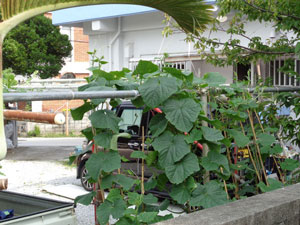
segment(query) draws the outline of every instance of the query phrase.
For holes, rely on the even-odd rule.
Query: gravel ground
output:
[[[3,160],[0,164],[2,167],[1,172],[7,176],[8,180],[8,191],[10,191],[37,196],[44,197],[57,200],[66,201],[70,201],[70,200],[53,195],[42,192],[43,188],[47,185],[53,185],[57,186],[67,184],[71,184],[81,186],[80,181],[75,178],[76,174],[76,170],[75,167],[71,167],[66,165],[61,162],[53,161],[25,161]],[[87,225],[94,224],[94,219],[93,206],[87,206],[77,205],[75,210],[78,223],[78,225]]]

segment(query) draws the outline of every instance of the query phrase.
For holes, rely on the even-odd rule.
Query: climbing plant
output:
[[[206,28],[206,26],[211,20],[211,5],[207,4],[202,0],[192,0],[188,1],[182,0],[110,0],[51,0],[47,1],[41,0],[30,1],[26,0],[17,0],[13,1],[7,0],[1,0],[1,11],[0,32],[0,160],[5,157],[7,152],[5,139],[3,117],[3,90],[2,86],[3,82],[2,68],[3,64],[2,57],[2,49],[3,41],[10,30],[11,30],[19,24],[35,16],[51,11],[68,8],[87,5],[106,4],[133,4],[151,7],[166,13],[174,19],[185,32],[197,33]]]
[[[120,171],[122,159],[117,150],[117,137],[129,137],[128,134],[120,133],[118,125],[120,120],[113,111],[107,110],[121,103],[120,99],[113,99],[109,101],[102,99],[87,101],[79,108],[72,110],[73,119],[82,119],[85,113],[92,110],[90,117],[92,126],[83,131],[87,138],[94,141],[95,153],[91,155],[86,164],[91,183],[95,183],[100,188],[87,195],[78,197],[76,201],[88,205],[96,195],[97,215],[99,224],[106,224],[110,217],[116,219],[115,224],[147,224],[171,218],[173,215],[159,216],[159,211],[167,208],[170,200],[165,200],[159,204],[157,198],[151,194],[144,194],[151,189],[156,188],[169,194],[173,203],[181,205],[184,213],[223,204],[238,199],[273,190],[295,182],[292,171],[299,167],[299,161],[291,158],[282,160],[283,147],[276,136],[278,131],[270,120],[266,122],[269,118],[263,117],[262,113],[270,102],[271,95],[266,96],[258,91],[252,94],[245,91],[246,83],[236,83],[229,86],[222,86],[226,79],[217,73],[206,73],[203,78],[197,78],[190,72],[186,72],[168,67],[160,67],[148,61],[140,61],[134,71],[127,70],[107,72],[101,70],[101,65],[105,63],[102,58],[95,57],[92,62],[98,66],[91,68],[93,75],[87,79],[89,83],[79,88],[80,91],[133,90],[138,90],[141,95],[131,102],[138,107],[144,107],[144,111],[154,109],[157,113],[150,122],[150,130],[151,136],[146,142],[153,147],[147,154],[142,151],[135,151],[130,158],[138,158],[145,161],[148,167],[155,169],[151,178],[145,182],[143,179],[133,179],[126,176],[130,171]],[[278,174],[278,179],[268,177],[270,173]],[[104,193],[106,189],[110,190],[108,196],[104,199]],[[204,99],[208,102],[208,111],[206,107]]]

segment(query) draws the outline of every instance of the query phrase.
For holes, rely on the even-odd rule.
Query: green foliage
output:
[[[167,77],[161,77],[157,78],[149,79],[146,82],[139,87],[139,91],[145,103],[151,107],[152,108],[154,108],[158,106],[167,99],[178,90],[181,83],[176,79],[175,78]]]
[[[3,46],[3,68],[13,68],[14,73],[29,76],[37,70],[41,78],[50,78],[58,75],[59,71],[65,63],[64,59],[70,55],[72,48],[67,35],[62,35],[59,30],[59,28],[52,25],[51,20],[43,16],[38,16],[21,24],[9,32],[4,41]]]
[[[294,71],[295,64],[294,55],[299,56],[300,50],[299,40],[300,30],[299,28],[300,20],[298,16],[300,11],[300,1],[268,0],[239,1],[225,0],[217,0],[218,14],[209,31],[196,36],[192,35],[189,40],[194,41],[196,48],[202,53],[201,56],[208,62],[218,66],[235,65],[240,64],[244,65],[261,60],[266,62],[283,56],[292,58],[285,60],[283,68],[281,70],[292,76],[299,76],[298,72]],[[268,37],[262,32],[257,32],[253,33],[251,29],[247,29],[252,22],[259,22],[262,24],[266,23],[275,30],[276,37]],[[217,18],[226,18],[227,22],[220,22]],[[224,36],[221,40],[216,38],[215,32],[219,37]],[[295,35],[289,36],[285,35],[292,32]]]
[[[95,180],[97,180],[99,176],[102,171],[107,172],[111,172],[121,167],[121,158],[117,152],[111,151],[109,152],[99,152],[96,154],[92,154],[92,155],[86,164],[86,167],[90,176]]]
[[[41,132],[39,126],[35,125],[34,128],[34,130],[28,132],[27,135],[30,137],[36,137],[40,136]]]
[[[7,92],[13,87],[11,86],[17,85],[17,81],[15,79],[15,74],[14,74],[12,69],[10,68],[3,70],[3,92]]]
[[[280,188],[284,185],[279,181],[271,178],[268,179],[269,186],[268,186],[262,182],[259,183],[258,186],[261,190],[263,192],[269,192]]]
[[[192,196],[190,203],[191,206],[201,206],[204,208],[208,208],[224,204],[228,202],[226,193],[219,184],[215,181],[211,181],[203,185],[199,184],[198,184],[196,189],[193,191]]]
[[[143,191],[149,191],[155,189],[167,191],[174,202],[181,204],[184,211],[188,212],[193,208],[198,209],[207,208],[227,203],[234,199],[244,198],[251,195],[277,189],[283,186],[283,182],[272,179],[265,179],[266,160],[271,157],[278,161],[282,175],[281,180],[292,183],[297,181],[289,173],[299,167],[299,161],[287,159],[279,163],[277,156],[283,151],[276,134],[277,130],[273,123],[274,119],[265,122],[266,114],[265,107],[269,102],[264,102],[260,99],[271,95],[264,96],[260,93],[250,94],[245,91],[243,84],[237,83],[233,84],[229,87],[221,85],[225,80],[219,73],[207,73],[203,79],[196,79],[187,73],[174,69],[163,68],[162,72],[153,64],[142,60],[133,73],[125,69],[119,72],[107,72],[101,71],[101,66],[105,63],[102,58],[93,57],[93,63],[98,65],[91,68],[93,75],[87,79],[89,83],[78,89],[82,91],[112,89],[123,90],[125,82],[128,87],[139,89],[141,96],[131,101],[148,112],[155,107],[163,111],[152,118],[149,127],[151,136],[147,137],[147,153],[139,150],[131,152],[130,158],[145,162],[147,167],[155,171],[150,179],[142,185],[141,181],[126,177],[127,173],[136,175],[130,171],[115,171],[121,168],[121,158],[118,152],[117,140],[121,137],[129,137],[128,133],[120,133],[119,124],[120,120],[113,111],[105,109],[104,99],[96,103],[91,101],[72,111],[75,118],[81,118],[87,111],[92,111],[90,118],[93,127],[85,129],[83,133],[98,146],[104,147],[92,155],[86,164],[90,182],[99,184],[101,190],[110,189],[109,197],[97,208],[97,214],[100,224],[106,224],[110,216],[117,220],[116,224],[148,224],[171,218],[170,214],[164,217],[158,215],[159,211],[168,208],[169,202],[165,201],[158,206],[158,199],[151,194],[142,194],[141,186],[145,186]],[[203,88],[210,88],[209,95],[209,116],[205,116],[203,106],[200,101]],[[85,197],[80,197],[77,201],[85,203],[90,202],[91,194]],[[119,100],[109,102],[110,106],[117,105]],[[247,154],[251,153],[251,157],[241,155],[240,150]],[[220,95],[226,95],[226,101],[220,99]],[[261,117],[257,118],[256,114],[260,113]]]
[[[163,104],[163,109],[166,114],[166,117],[170,123],[174,125],[177,129],[183,132],[189,132],[193,126],[193,123],[196,121],[201,109],[200,105],[196,103],[193,99],[189,98],[181,98],[179,99],[170,99]]]
[[[189,146],[184,140],[184,136],[182,135],[173,135],[171,132],[167,131],[162,134],[162,135],[155,139],[155,140],[152,144],[155,150],[159,152],[159,162],[161,166],[166,166],[173,163],[177,162],[190,152],[190,150]]]

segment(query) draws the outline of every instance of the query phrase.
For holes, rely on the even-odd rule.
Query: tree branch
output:
[[[275,12],[262,8],[256,5],[250,3],[246,0],[243,0],[244,3],[249,6],[262,12],[271,13],[269,14],[274,14]],[[288,17],[298,20],[300,20],[300,17],[299,17],[292,15],[288,14],[284,14],[280,13],[281,14],[277,14],[281,17]]]

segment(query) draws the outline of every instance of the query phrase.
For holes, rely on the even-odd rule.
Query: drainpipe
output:
[[[109,46],[109,71],[112,71],[113,67],[112,64],[113,66],[113,48],[112,50],[113,45],[115,42],[119,37],[121,33],[121,17],[118,17],[118,28],[117,32],[110,42],[108,48]]]

